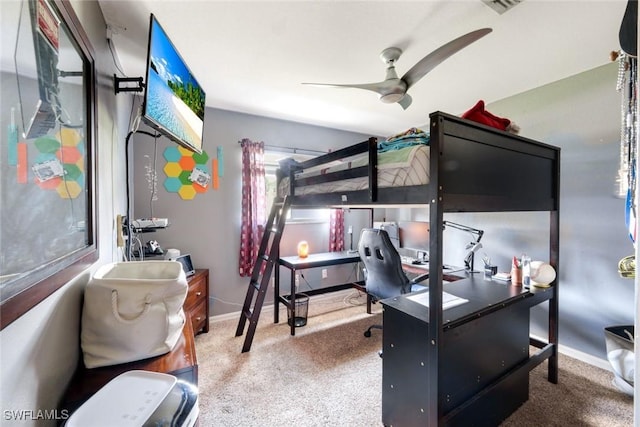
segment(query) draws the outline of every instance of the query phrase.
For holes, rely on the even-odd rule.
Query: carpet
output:
[[[372,315],[366,314],[365,295],[350,290],[310,298],[307,326],[296,329],[296,336],[290,336],[285,310],[281,311],[279,324],[273,324],[273,311],[264,308],[249,353],[240,353],[245,336],[234,337],[239,317],[211,323],[209,333],[196,336],[199,378],[200,427],[260,426],[343,426],[358,427],[381,426],[381,390],[382,360],[377,353],[381,348],[382,331],[374,330],[371,338],[365,338],[362,333],[370,324],[382,322],[381,307],[376,304]],[[546,380],[546,361],[530,373],[530,399],[504,422],[502,426],[633,426],[633,399],[618,391],[612,384],[613,373],[560,354],[559,367],[559,382],[556,386]]]

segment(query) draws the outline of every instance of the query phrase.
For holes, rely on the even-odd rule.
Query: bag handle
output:
[[[113,289],[112,292],[112,312],[114,316],[119,322],[127,324],[136,322],[138,320],[143,316],[149,311],[151,305],[150,300],[150,296],[148,293],[145,297],[145,306],[142,312],[137,316],[131,319],[126,319],[121,316],[118,309],[118,294],[117,290]]]

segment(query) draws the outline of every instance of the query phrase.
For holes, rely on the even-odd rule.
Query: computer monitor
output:
[[[398,223],[400,243],[401,248],[409,250],[418,251],[429,253],[429,240],[430,226],[429,222],[415,221],[400,221]]]
[[[389,236],[390,239],[393,245],[398,250],[400,246],[399,241],[399,235],[398,224],[395,222],[374,222],[373,227],[378,229],[385,230]]]

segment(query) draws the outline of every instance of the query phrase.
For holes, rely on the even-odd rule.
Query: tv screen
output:
[[[205,92],[195,78],[169,38],[153,14],[151,14],[150,21],[148,51],[146,73],[146,85],[143,108],[143,118],[146,123],[177,143],[197,153],[202,153],[202,142],[205,102]]]

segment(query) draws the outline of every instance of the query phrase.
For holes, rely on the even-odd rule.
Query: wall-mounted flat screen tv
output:
[[[168,36],[152,13],[150,23],[146,72],[146,83],[143,107],[143,118],[146,123],[180,145],[198,153],[202,153],[202,147],[205,101],[205,92],[197,81]]]

